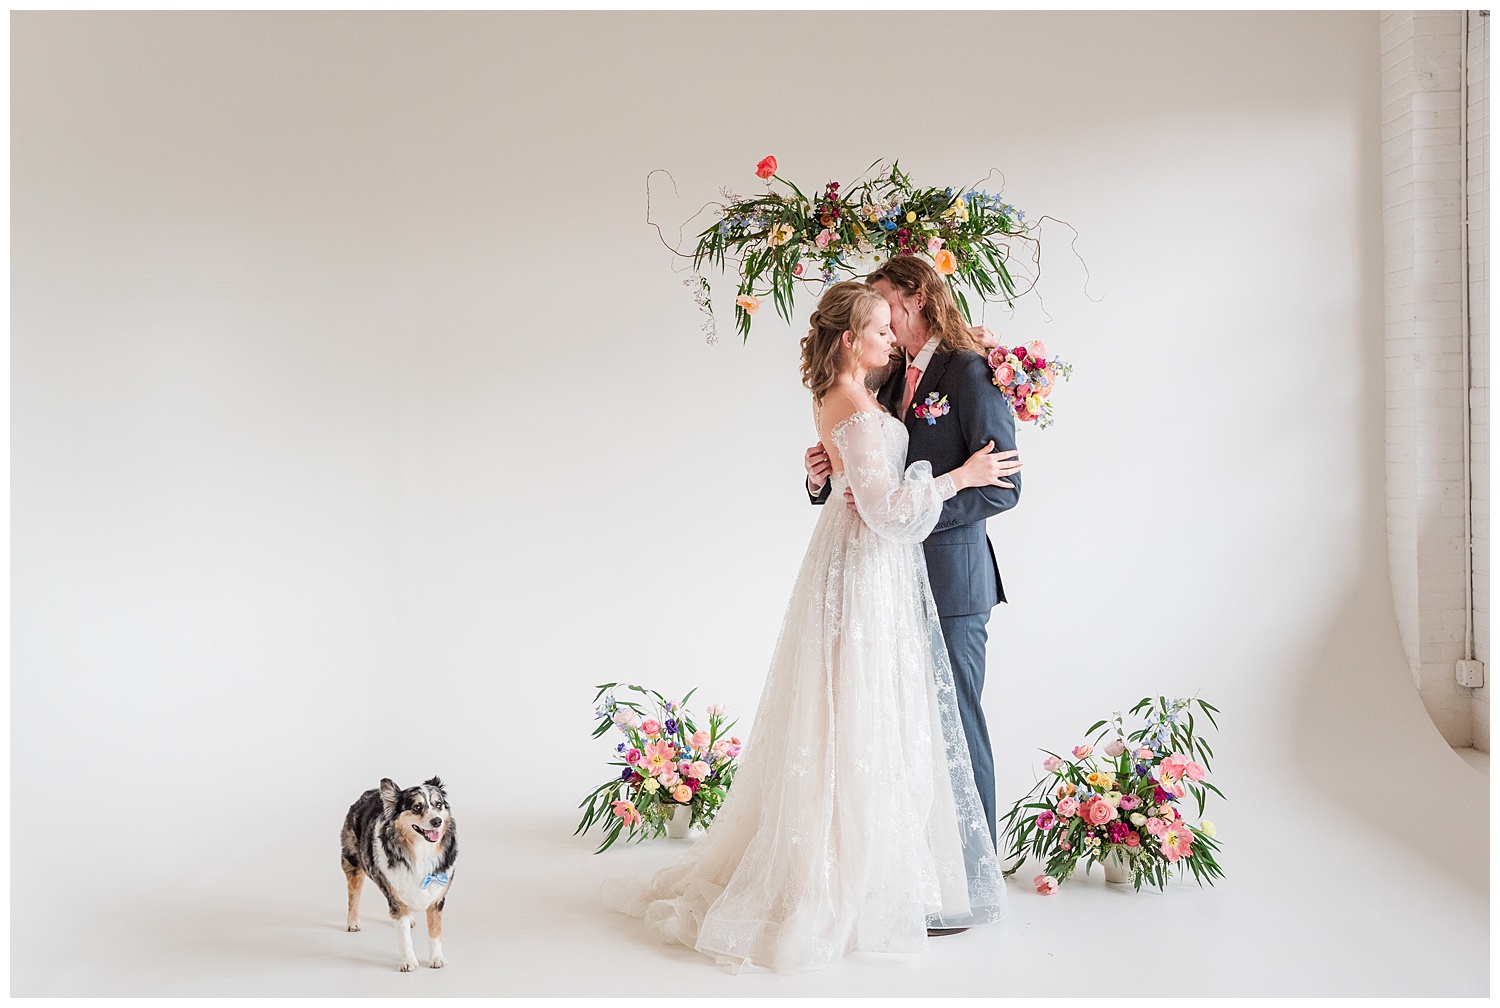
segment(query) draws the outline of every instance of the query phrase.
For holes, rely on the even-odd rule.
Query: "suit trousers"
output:
[[[976,786],[986,817],[993,844],[996,839],[996,792],[992,751],[980,699],[985,675],[987,628],[990,611],[975,614],[940,617],[941,628],[950,658],[960,712]]]

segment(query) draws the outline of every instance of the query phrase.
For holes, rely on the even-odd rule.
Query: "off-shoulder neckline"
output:
[[[889,415],[882,410],[857,410],[849,416],[835,424],[830,430],[830,438],[836,438],[841,429],[857,420],[867,416],[877,416],[877,417]]]

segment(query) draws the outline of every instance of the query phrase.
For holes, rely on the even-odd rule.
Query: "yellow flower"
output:
[[[1034,395],[1026,396],[1025,405],[1028,412],[1035,415],[1040,416],[1044,410],[1041,401]]]
[[[934,266],[940,274],[953,274],[956,270],[957,262],[955,255],[949,249],[939,249],[934,257]]]
[[[1087,774],[1085,779],[1090,785],[1097,788],[1102,783],[1102,775],[1097,772],[1092,772]]]
[[[906,215],[906,219],[908,223],[915,222],[917,218],[917,214],[913,211],[908,211]]]
[[[768,244],[773,247],[785,244],[795,234],[795,230],[790,224],[784,223],[780,223],[773,228],[768,239]]]
[[[1199,825],[1199,831],[1211,838],[1216,836],[1216,829],[1213,823],[1208,820],[1202,820]]]
[[[642,787],[649,792],[655,792],[661,786],[655,778],[648,778],[643,782]]]
[[[959,220],[965,222],[969,220],[969,213],[967,202],[960,196],[953,205],[948,208],[943,212],[942,216],[946,218],[951,218],[955,217]]]

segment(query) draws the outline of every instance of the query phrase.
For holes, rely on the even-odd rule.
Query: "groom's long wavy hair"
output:
[[[865,278],[869,285],[884,279],[906,295],[922,295],[924,303],[921,312],[930,333],[939,337],[939,349],[947,351],[970,350],[983,355],[987,352],[972,334],[947,284],[935,268],[913,255],[900,255],[890,259]]]
[[[815,401],[819,402],[850,363],[842,341],[843,332],[849,331],[854,334],[854,351],[859,349],[859,333],[869,326],[878,306],[885,303],[883,296],[866,284],[858,281],[843,281],[831,285],[824,292],[811,316],[809,333],[801,342],[803,384],[811,390]]]

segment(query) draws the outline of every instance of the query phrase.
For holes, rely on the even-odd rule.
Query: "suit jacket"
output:
[[[936,351],[914,394],[912,408],[934,392],[948,397],[949,412],[930,424],[908,408],[903,418],[910,438],[906,463],[928,460],[936,477],[958,468],[990,440],[996,452],[1016,449],[1014,417],[984,358],[971,351]],[[994,552],[986,534],[985,520],[1016,505],[1022,484],[1018,473],[1005,478],[1015,487],[967,487],[945,502],[936,528],[924,542],[929,578],[940,617],[986,613],[995,605],[1006,600]],[[882,406],[895,414],[904,385],[904,369],[897,366],[876,395]],[[808,494],[813,504],[823,504],[831,488],[827,482],[817,495]]]

